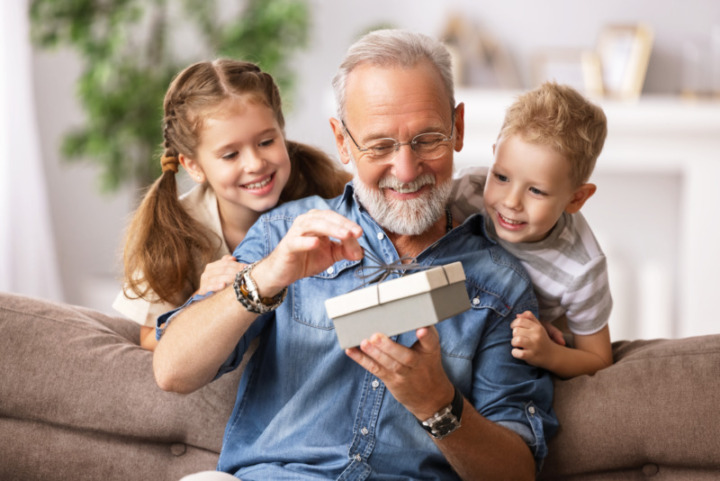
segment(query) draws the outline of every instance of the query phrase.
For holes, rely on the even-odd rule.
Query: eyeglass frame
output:
[[[393,155],[388,157],[388,159],[379,162],[383,163],[392,161],[399,151],[400,147],[407,145],[409,146],[414,154],[419,156],[414,147],[417,143],[415,139],[420,136],[431,134],[446,135],[440,132],[424,132],[414,136],[409,142],[400,142],[393,138],[387,137],[381,138],[374,140],[377,142],[384,140],[389,140],[393,141]],[[343,119],[340,120],[344,130],[348,135],[359,152],[366,153],[372,150],[370,147],[362,148],[353,137]],[[454,135],[455,115],[455,109],[453,109],[452,115],[450,135],[443,138],[440,142],[448,142],[452,141]],[[426,160],[434,160],[441,157],[439,156],[433,159],[423,159]]]

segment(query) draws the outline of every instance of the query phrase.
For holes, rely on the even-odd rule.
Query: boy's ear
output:
[[[202,184],[205,180],[205,175],[198,163],[193,159],[187,157],[182,154],[178,154],[178,160],[183,167],[188,173],[191,178],[196,182]]]
[[[345,130],[340,120],[334,118],[330,118],[330,122],[333,133],[335,139],[336,145],[340,159],[343,163],[347,165],[350,161],[350,157],[348,153],[346,144],[345,139]]]
[[[586,201],[595,193],[597,188],[595,184],[585,183],[578,187],[573,194],[571,199],[564,211],[571,214],[578,212],[583,206]]]

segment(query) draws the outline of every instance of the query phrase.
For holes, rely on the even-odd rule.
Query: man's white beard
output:
[[[354,178],[354,185],[356,194],[360,202],[375,220],[381,226],[387,231],[402,235],[419,235],[429,230],[443,214],[449,197],[452,185],[450,180],[435,186],[435,177],[429,174],[424,174],[411,183],[405,184],[398,182],[394,176],[386,176],[381,179],[376,189],[371,188],[362,182],[356,171]],[[424,185],[429,185],[433,186],[419,197],[406,200],[400,200],[393,198],[385,198],[382,188],[390,188],[400,191],[414,192]]]

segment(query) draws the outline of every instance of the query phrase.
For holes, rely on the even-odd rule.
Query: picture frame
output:
[[[597,40],[596,49],[601,72],[603,93],[605,97],[621,99],[635,99],[640,96],[644,83],[653,43],[653,30],[646,24],[639,23],[626,25],[608,25],[601,30]]]
[[[595,51],[584,49],[564,48],[544,49],[535,54],[532,60],[532,80],[534,85],[539,85],[546,81],[552,81],[570,86],[583,93],[592,96],[599,96],[603,95],[602,75],[600,67],[599,57]]]

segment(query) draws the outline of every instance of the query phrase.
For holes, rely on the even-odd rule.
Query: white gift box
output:
[[[368,339],[373,333],[380,332],[390,336],[428,326],[463,312],[471,307],[465,284],[465,275],[461,262],[449,264],[425,270],[344,294],[326,300],[325,305],[328,315],[333,321],[340,345],[343,349],[356,346],[364,339]]]

